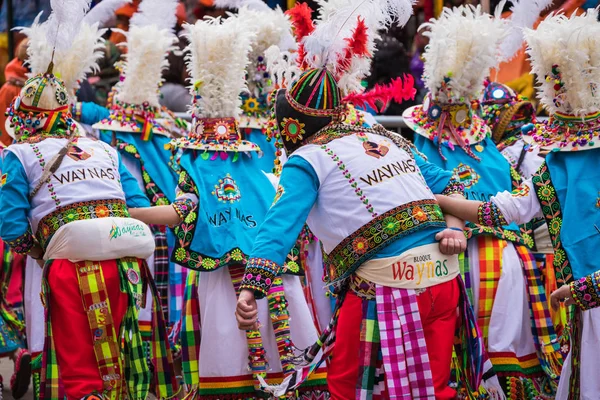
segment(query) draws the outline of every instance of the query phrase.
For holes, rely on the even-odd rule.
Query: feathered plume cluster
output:
[[[304,38],[303,45],[306,52],[306,62],[313,67],[322,67],[327,66],[335,75],[338,80],[340,88],[344,93],[363,91],[360,82],[370,71],[371,55],[375,48],[375,41],[378,37],[377,32],[390,26],[395,23],[402,25],[406,23],[412,14],[413,0],[321,0],[320,17],[313,32]]]
[[[186,50],[187,67],[192,80],[191,92],[195,99],[192,109],[193,116],[201,118],[236,117],[240,115],[241,103],[240,94],[246,89],[245,70],[249,63],[248,57],[251,47],[253,33],[248,31],[242,20],[235,18],[229,18],[223,21],[219,18],[198,21],[193,25],[188,24],[184,26],[185,35],[190,43]]]
[[[105,27],[109,22],[115,18],[115,11],[126,4],[131,2],[133,0],[103,0],[99,3],[88,12],[84,19],[84,23],[88,25],[92,25],[98,23],[100,27]]]
[[[528,45],[528,52],[532,66],[532,71],[537,77],[540,102],[552,113],[559,112],[574,115],[582,116],[600,111],[600,97],[599,93],[600,73],[600,25],[598,21],[598,10],[590,9],[585,14],[568,18],[563,15],[552,14],[539,24],[536,30],[525,29],[525,38]]]
[[[267,12],[272,10],[264,1],[260,0],[214,0],[214,6],[218,8],[235,9],[247,8],[254,11],[260,11]]]
[[[352,93],[344,98],[344,102],[352,103],[355,106],[365,108],[369,106],[378,112],[384,112],[391,101],[398,103],[414,98],[416,94],[416,90],[414,87],[414,78],[410,75],[405,75],[404,80],[401,78],[396,78],[386,85],[377,85],[372,89],[364,93]]]
[[[160,107],[158,91],[162,81],[162,73],[169,66],[167,58],[168,52],[172,50],[177,39],[173,32],[176,21],[177,0],[142,0],[138,12],[131,18],[129,30],[126,34],[128,51],[126,55],[126,61],[123,65],[124,80],[116,97],[119,101],[129,104],[141,105],[146,102],[153,107]]]
[[[31,27],[20,29],[29,38],[28,61],[31,71],[30,76],[46,72],[54,51],[54,73],[62,78],[71,96],[74,96],[75,92],[79,87],[81,81],[90,73],[94,72],[98,67],[97,62],[102,56],[103,43],[102,36],[106,30],[98,28],[98,24],[88,24],[84,18],[85,10],[89,8],[89,0],[81,0],[77,2],[70,1],[60,2],[52,2],[53,9],[48,21],[42,24],[38,23],[41,15],[37,16]],[[71,35],[68,39],[64,34],[63,29]],[[63,7],[71,7],[71,10],[64,10]],[[52,46],[56,42],[56,49]],[[56,36],[57,29],[60,34]]]
[[[484,79],[489,75],[489,70],[497,65],[502,60],[500,46],[507,33],[509,22],[499,16],[504,1],[497,7],[496,18],[483,12],[480,6],[463,6],[451,9],[445,8],[437,20],[423,24],[420,28],[428,30],[423,34],[429,37],[429,43],[425,51],[424,82],[434,99],[442,103],[466,103],[479,98],[484,86]]]
[[[144,27],[149,26],[155,26],[159,30],[170,30],[172,33],[177,22],[176,11],[178,4],[178,0],[143,0],[140,4],[137,12],[132,17],[130,21],[130,26]]]
[[[510,60],[522,46],[524,41],[523,30],[532,28],[539,17],[540,13],[552,4],[552,0],[513,0],[511,10],[509,34],[503,42],[501,47],[502,55],[505,60]]]
[[[300,75],[302,71],[297,62],[296,54],[292,54],[291,52],[283,51],[282,52],[278,46],[272,46],[265,51],[265,58],[268,70],[274,83],[275,88],[281,88],[286,87],[296,80]]]
[[[312,18],[312,9],[305,3],[299,3],[285,13],[290,17],[296,41],[298,43],[297,54],[298,52],[297,60],[298,64],[303,69],[307,67],[305,60],[306,54],[302,41],[314,31],[315,27]]]

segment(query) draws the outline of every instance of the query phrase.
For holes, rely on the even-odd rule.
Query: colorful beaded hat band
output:
[[[147,102],[140,104],[128,104],[120,101],[114,96],[109,117],[93,125],[93,128],[101,130],[108,130],[118,132],[140,133],[143,140],[150,140],[153,134],[157,134],[169,136],[169,133],[161,126],[156,117],[160,111],[155,107],[150,106]]]
[[[530,139],[544,150],[555,151],[580,151],[592,149],[600,147],[600,111],[595,113],[584,116],[579,116],[562,114],[558,112],[551,116],[549,120],[544,123],[536,124]]]
[[[428,138],[438,145],[441,157],[445,160],[440,147],[445,146],[453,150],[457,145],[475,159],[480,160],[469,147],[484,140],[489,134],[489,128],[474,110],[479,109],[479,104],[476,100],[469,104],[443,104],[433,101],[428,94],[423,105],[415,106],[408,109],[403,113],[403,119],[409,127],[417,133]]]
[[[261,151],[259,146],[246,140],[243,140],[235,118],[200,118],[195,121],[194,127],[187,137],[183,137],[172,140],[169,144],[167,148],[182,148],[215,152],[212,157],[212,161],[220,155],[222,159],[227,159],[227,152],[250,152]],[[209,158],[208,153],[205,158]]]

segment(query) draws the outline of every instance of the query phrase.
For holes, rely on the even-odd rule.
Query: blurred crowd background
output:
[[[389,115],[400,115],[405,108],[420,103],[425,92],[421,78],[423,66],[421,55],[428,41],[418,30],[420,24],[438,15],[444,6],[457,6],[465,3],[480,4],[487,11],[493,11],[500,0],[419,0],[415,8],[415,14],[405,28],[394,28],[384,33],[378,42],[372,65],[372,74],[364,84],[367,88],[379,83],[385,83],[404,74],[413,74],[419,94],[413,102],[405,102],[401,105],[393,104],[383,113]],[[49,15],[50,0],[0,0],[0,67],[5,71],[0,77],[0,110],[4,110],[19,91],[26,79],[27,69],[27,44],[22,34],[11,29],[30,26],[39,12],[43,11],[42,21]],[[115,66],[125,49],[117,45],[125,40],[122,33],[109,30],[106,35],[106,44],[99,70],[82,85],[78,95],[80,101],[91,101],[105,106],[111,87],[118,81],[119,73]],[[164,74],[165,82],[161,89],[163,105],[176,112],[185,112],[190,102],[183,53],[186,43],[181,38],[178,49],[169,56],[170,67]],[[507,84],[531,99],[535,98],[534,82],[523,48],[511,61],[502,64],[490,78]],[[225,16],[229,10],[215,8],[212,0],[181,0],[178,11],[178,30],[186,22],[192,23],[206,16]],[[548,13],[560,9],[567,14],[598,6],[600,0],[555,0],[552,6],[543,13],[540,20]],[[130,4],[118,9],[110,26],[127,31],[130,17],[135,13],[141,0],[133,0]],[[263,0],[271,7],[280,7],[285,10],[295,5],[296,0]],[[319,9],[318,1],[302,0],[309,4],[314,11]],[[509,17],[511,2],[505,4],[504,16]],[[10,138],[0,134],[0,141],[10,143]],[[0,112],[0,127],[4,125],[4,113]],[[102,0],[93,0],[93,6]]]

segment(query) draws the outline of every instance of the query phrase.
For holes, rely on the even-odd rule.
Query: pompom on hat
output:
[[[501,60],[500,46],[508,31],[508,22],[500,18],[499,12],[504,4],[500,4],[495,17],[483,12],[480,6],[462,6],[451,9],[445,8],[437,20],[423,24],[421,28],[429,29],[423,34],[431,39],[424,53],[425,63],[424,82],[429,91],[423,104],[405,110],[403,118],[407,125],[417,133],[430,139],[440,146],[446,146],[452,149],[457,145],[474,158],[478,159],[469,147],[482,141],[490,134],[490,129],[480,116],[480,108],[479,99],[484,88],[484,81],[491,68],[496,66]]]
[[[525,37],[528,47],[527,52],[538,83],[538,96],[542,105],[549,111],[550,117],[548,121],[536,125],[531,136],[532,141],[546,151],[579,151],[600,148],[600,98],[598,94],[600,82],[600,25],[598,21],[598,9],[589,9],[583,15],[567,17],[561,14],[552,14],[539,24],[536,30],[525,30]]]
[[[536,114],[532,103],[525,98],[517,94],[514,90],[507,86],[497,82],[486,82],[486,86],[481,100],[482,112],[482,117],[491,130],[492,140],[497,144],[508,139],[521,137],[521,127],[536,122]]]

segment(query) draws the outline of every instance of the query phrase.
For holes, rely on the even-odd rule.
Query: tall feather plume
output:
[[[243,6],[238,12],[236,16],[245,27],[252,33],[251,50],[249,55],[250,65],[248,68],[248,83],[249,89],[254,96],[259,96],[259,91],[258,87],[266,83],[263,73],[257,69],[258,64],[263,62],[264,58],[264,54],[267,49],[274,45],[285,51],[292,50],[295,43],[292,34],[292,27],[289,19],[279,7],[275,9],[268,9],[268,11],[255,11]],[[267,92],[271,89],[263,86],[262,90]]]
[[[253,33],[248,31],[242,20],[235,18],[229,18],[223,21],[219,18],[214,19],[200,20],[193,25],[189,24],[184,25],[184,35],[190,43],[186,50],[186,58],[188,71],[192,79],[191,94],[197,97],[192,108],[193,115],[200,118],[233,117],[239,116],[241,108],[241,102],[240,95],[246,88],[245,70],[249,63],[248,56],[250,52]]]
[[[98,24],[88,25],[81,16],[77,15],[77,20],[69,21],[67,29],[71,32],[77,32],[70,42],[68,47],[63,47],[68,43],[64,42],[54,50],[51,41],[53,37],[51,33],[56,29],[58,21],[66,17],[64,11],[60,17],[55,14],[54,9],[47,23],[39,24],[41,13],[36,17],[31,27],[20,29],[29,39],[28,56],[28,61],[31,71],[30,76],[45,73],[54,53],[53,72],[63,80],[73,102],[75,93],[86,76],[98,68],[97,62],[103,54],[103,43],[102,36],[106,31],[98,28]]]
[[[508,31],[508,21],[499,17],[498,12],[495,18],[481,10],[481,6],[474,7],[469,5],[450,9],[445,7],[438,19],[423,24],[420,29],[425,29],[424,35],[429,37],[429,42],[424,53],[425,62],[424,73],[424,83],[434,98],[442,103],[464,103],[479,98],[484,86],[484,79],[489,74],[489,70],[500,62],[502,58],[500,46]],[[502,3],[497,10],[501,10]]]
[[[103,0],[95,6],[88,12],[84,18],[84,23],[90,26],[98,23],[100,27],[105,27],[109,22],[115,18],[115,11],[126,4],[131,2],[133,0]]]
[[[312,33],[315,28],[312,18],[312,10],[307,3],[297,3],[294,7],[286,12],[286,13],[290,18],[293,28],[295,37],[298,44],[297,57],[297,61],[300,66],[304,68],[306,67],[305,59],[306,55],[306,52],[302,43],[303,39]]]
[[[527,51],[531,61],[532,71],[537,77],[538,89],[538,96],[542,104],[552,113],[558,112],[568,114],[582,116],[600,111],[600,95],[598,86],[600,82],[600,27],[597,9],[589,9],[585,14],[568,18],[561,14],[552,14],[539,24],[536,30],[525,29],[525,37],[528,47]]]
[[[154,25],[160,30],[168,30],[174,33],[174,28],[177,22],[176,11],[178,4],[178,0],[143,0],[140,4],[137,12],[132,17],[130,21],[131,26],[143,27],[147,26]]]
[[[288,51],[283,51],[277,46],[272,46],[265,51],[265,59],[267,64],[267,68],[274,82],[276,88],[281,88],[286,87],[296,80],[300,75],[302,71],[298,63],[297,63],[295,55]]]
[[[511,14],[510,19],[511,26],[508,35],[503,42],[501,48],[503,59],[508,60],[514,57],[517,51],[522,47],[524,39],[523,34],[524,29],[532,28],[539,17],[541,12],[552,4],[552,0],[512,0]]]
[[[251,10],[258,11],[270,11],[271,9],[264,1],[260,0],[214,0],[214,6],[218,8],[224,8],[237,10],[245,7]]]
[[[176,22],[176,16],[177,0],[142,0],[138,12],[131,18],[129,30],[126,34],[128,51],[126,55],[126,61],[123,65],[123,74],[125,78],[121,85],[117,98],[121,102],[140,105],[146,102],[153,107],[160,107],[158,90],[163,80],[162,73],[169,66],[167,58],[168,52],[173,50],[177,39],[173,33]]]
[[[81,23],[86,13],[89,9],[91,0],[51,0],[50,3],[52,11],[45,25],[47,37],[47,42],[58,51],[65,51],[70,48],[80,29]]]
[[[394,24],[404,25],[412,14],[413,0],[330,0],[326,2],[321,0],[320,16],[313,33],[302,41],[307,54],[307,62],[314,67],[322,67],[326,66],[336,75],[341,91],[347,93],[361,89],[360,80],[370,72],[370,57],[364,55],[354,55],[350,63],[350,69],[346,71],[341,71],[340,61],[347,60],[346,51],[348,44],[347,39],[352,37],[354,31],[358,30],[357,21],[360,16],[368,30],[368,54],[372,54],[375,47],[375,40],[379,37],[377,32]]]

